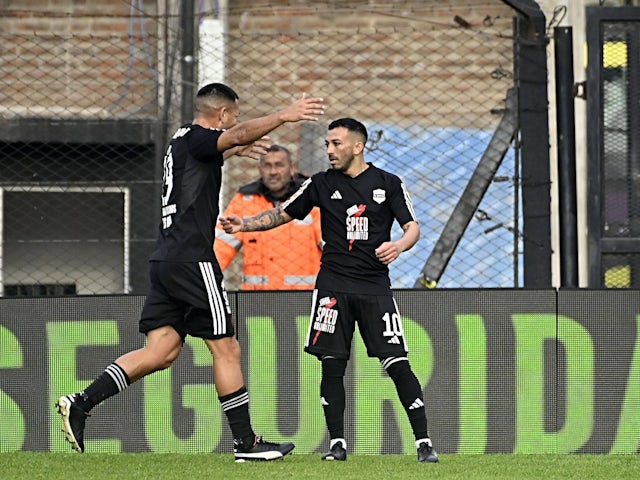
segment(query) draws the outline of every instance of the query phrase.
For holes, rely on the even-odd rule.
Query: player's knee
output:
[[[179,348],[166,352],[157,352],[153,361],[155,365],[155,370],[164,370],[170,367],[177,358],[180,352],[180,348]]]
[[[137,357],[140,359],[138,363],[145,365],[145,370],[156,371],[163,370],[169,368],[177,358],[181,351],[181,345],[179,344],[172,347],[166,344],[159,345],[157,344],[149,344],[136,352],[140,352],[143,356]]]
[[[173,360],[169,358],[166,358],[156,363],[157,366],[156,369],[158,371],[164,370],[168,368],[172,365],[173,361]]]
[[[235,337],[225,337],[219,339],[205,340],[208,348],[214,360],[233,362],[240,362],[241,352],[240,344]]]
[[[383,368],[386,370],[388,375],[392,378],[401,376],[407,374],[411,374],[411,367],[407,358],[405,357],[388,357],[386,358],[380,358],[380,362]]]
[[[181,347],[176,347],[166,355],[163,368],[167,368],[173,364],[173,363],[178,357],[181,351]]]
[[[322,375],[328,377],[344,377],[346,369],[347,363],[347,359],[339,359],[331,357],[326,357],[322,359]]]

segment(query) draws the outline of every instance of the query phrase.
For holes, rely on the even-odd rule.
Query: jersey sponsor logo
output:
[[[169,215],[174,214],[177,212],[177,207],[175,204],[171,204],[164,207],[162,207],[162,216],[164,217]]]
[[[346,237],[349,242],[349,251],[352,251],[353,242],[356,240],[367,240],[369,232],[368,227],[368,217],[362,216],[366,209],[366,205],[361,204],[359,205],[355,205],[347,209],[346,228]]]
[[[338,303],[334,297],[323,297],[318,302],[318,307],[314,321],[313,328],[316,332],[312,344],[316,343],[319,336],[322,332],[334,334],[339,311],[332,308]]]
[[[174,180],[173,175],[173,169],[174,163],[172,153],[172,147],[170,144],[169,146],[163,160],[163,191],[161,199],[162,207],[162,228],[165,229],[169,228],[172,224],[172,215],[177,212],[177,208],[175,204],[168,204],[173,190],[173,184]],[[175,139],[181,130],[189,130],[187,129],[179,129],[174,136]]]
[[[376,189],[374,190],[373,191],[373,199],[376,203],[380,204],[384,202],[386,199],[386,191],[382,189]]]
[[[179,138],[183,136],[190,131],[190,128],[188,127],[182,127],[177,130],[172,138],[173,139]]]
[[[322,297],[318,302],[319,306],[323,307],[332,308],[336,303],[336,299],[331,297]]]
[[[341,192],[340,194],[339,190],[335,190],[337,191],[334,191],[330,198],[330,199],[334,200],[338,200],[342,199]]]

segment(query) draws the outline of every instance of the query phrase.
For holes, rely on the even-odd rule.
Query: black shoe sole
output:
[[[281,450],[274,450],[266,452],[261,452],[253,454],[249,452],[234,452],[235,462],[240,463],[247,461],[270,461],[279,460],[283,458],[294,450],[295,446],[294,444],[290,444],[286,445],[281,445]],[[266,455],[261,457],[260,455]]]

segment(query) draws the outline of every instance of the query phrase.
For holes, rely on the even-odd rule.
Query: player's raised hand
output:
[[[319,116],[324,114],[324,99],[320,97],[307,97],[306,93],[303,93],[302,97],[294,103],[280,112],[281,118],[284,122],[295,122],[303,120],[312,121],[317,121]]]
[[[324,100],[319,97],[308,97],[304,93],[301,98],[289,106],[283,109],[268,115],[236,124],[231,128],[225,131],[218,137],[217,146],[218,151],[223,152],[241,145],[247,145],[252,142],[258,141],[262,137],[283,124],[289,122],[297,122],[303,120],[313,121],[317,120],[318,116],[324,114]]]

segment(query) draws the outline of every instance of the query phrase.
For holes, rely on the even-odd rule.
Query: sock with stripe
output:
[[[429,438],[428,431],[426,414],[422,389],[418,380],[411,368],[407,359],[402,359],[398,358],[396,362],[391,359],[385,359],[382,363],[395,385],[400,400],[406,412],[416,439]]]
[[[252,445],[255,440],[255,434],[251,425],[249,411],[249,395],[245,385],[237,391],[233,393],[218,397],[226,416],[234,439],[242,440],[243,445]]]
[[[129,378],[125,371],[116,363],[112,363],[105,369],[101,375],[82,392],[76,398],[74,402],[87,413],[94,407],[108,398],[126,389],[131,383]]]

